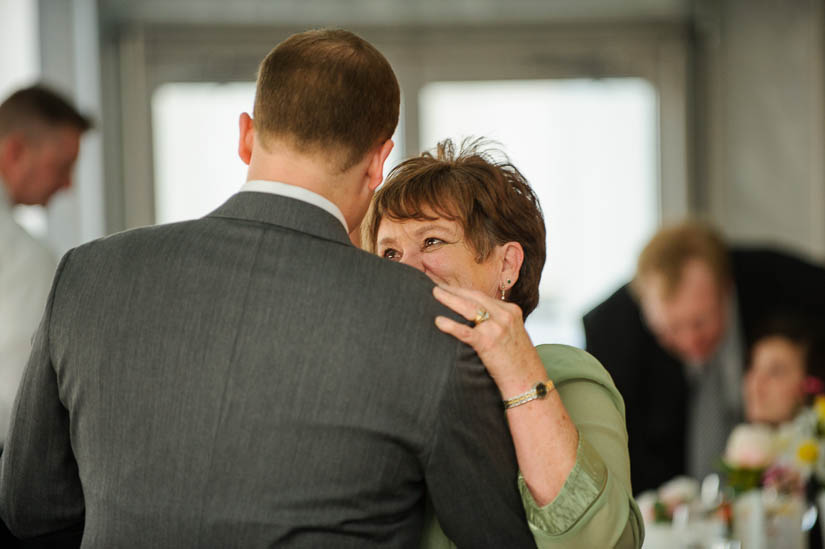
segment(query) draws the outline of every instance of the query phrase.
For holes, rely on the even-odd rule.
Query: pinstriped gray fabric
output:
[[[444,312],[431,296],[431,284],[422,274],[354,249],[337,219],[312,205],[274,195],[240,192],[206,219],[121,233],[75,249],[63,259],[21,389],[0,476],[0,509],[18,535],[33,536],[72,525],[85,516],[84,547],[412,547],[420,537],[423,491],[427,485],[444,530],[463,547],[532,547],[516,486],[516,464],[496,390],[474,353],[434,328],[433,316]]]

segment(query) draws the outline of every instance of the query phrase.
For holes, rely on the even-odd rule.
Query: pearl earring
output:
[[[502,283],[501,286],[501,300],[504,301],[506,300],[506,292],[505,294],[506,287],[504,283]],[[507,283],[509,285],[511,281],[508,278]]]

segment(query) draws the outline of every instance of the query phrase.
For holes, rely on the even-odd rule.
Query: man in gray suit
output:
[[[288,38],[270,53],[260,67],[253,117],[241,114],[239,154],[249,165],[248,180],[242,190],[204,219],[125,232],[71,250],[61,261],[18,397],[0,477],[1,515],[15,534],[26,539],[82,531],[82,547],[414,547],[421,536],[426,492],[445,531],[462,547],[533,546],[516,488],[516,464],[497,390],[470,349],[434,328],[434,316],[447,313],[431,297],[432,284],[418,271],[367,254],[350,245],[347,232],[359,224],[382,174],[398,115],[399,89],[390,65],[371,45],[347,31],[311,31]]]

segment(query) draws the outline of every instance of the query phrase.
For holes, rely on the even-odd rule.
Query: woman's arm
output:
[[[641,546],[643,538],[643,522],[632,495],[623,402],[609,375],[595,358],[581,350],[561,345],[541,345],[537,349],[549,376],[557,381],[557,389],[565,406],[580,434],[577,462],[563,489],[552,503],[543,507],[533,501],[525,485],[521,485],[523,500],[532,531],[539,547],[610,547],[633,548]]]
[[[631,495],[623,403],[608,374],[594,358],[580,350],[557,345],[534,348],[526,332],[517,306],[500,302],[473,290],[441,287],[433,291],[437,299],[468,319],[473,319],[480,308],[489,311],[490,319],[472,327],[440,317],[435,321],[440,329],[474,347],[495,381],[504,400],[528,391],[538,381],[552,380],[558,388],[546,397],[507,410],[507,416],[521,472],[519,483],[529,523],[539,547],[611,547],[639,547],[643,536],[641,522]]]

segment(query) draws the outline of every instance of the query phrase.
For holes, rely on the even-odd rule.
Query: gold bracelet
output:
[[[555,387],[552,380],[547,380],[549,381],[536,383],[529,391],[510,399],[504,400],[503,402],[505,410],[522,405],[533,400],[545,398],[549,393],[553,391]]]

